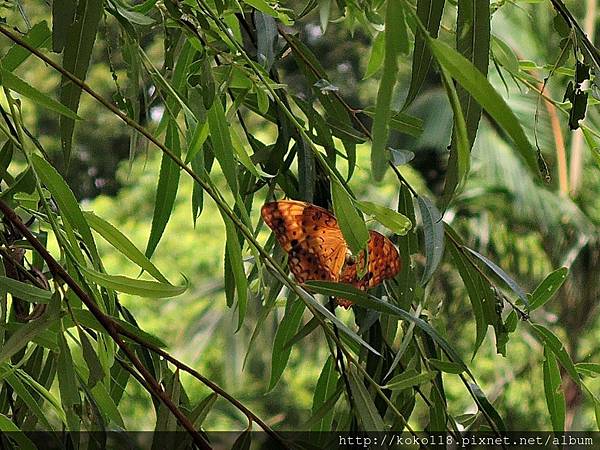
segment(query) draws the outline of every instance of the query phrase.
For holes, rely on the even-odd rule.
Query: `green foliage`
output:
[[[142,2],[75,0],[15,9],[1,25],[1,176],[0,368],[0,430],[105,430],[117,428],[181,431],[205,447],[200,429],[264,430],[276,437],[276,429],[347,430],[480,430],[597,428],[600,406],[598,396],[598,241],[598,167],[569,161],[571,178],[578,174],[586,188],[568,193],[560,183],[540,184],[552,171],[566,177],[564,140],[557,115],[583,131],[593,159],[600,125],[592,104],[600,58],[564,3],[552,0],[566,34],[552,25],[554,14],[546,5],[491,4],[484,0],[349,3],[309,2],[300,13],[297,4],[258,0],[235,2]],[[402,258],[399,274],[366,292],[332,278],[298,284],[284,263],[302,253],[285,254],[258,214],[263,202],[283,198],[302,200],[333,210],[349,251],[355,257],[368,246],[369,228],[386,229]],[[94,170],[107,163],[114,196],[82,201],[91,191],[78,182],[96,183],[94,171],[79,170],[86,157]],[[359,54],[343,77],[315,47],[315,40],[329,48],[349,46]],[[521,9],[540,16],[527,32],[516,38],[511,30],[524,29]],[[184,444],[157,433],[152,447],[163,448]],[[250,448],[250,434],[243,431],[233,447]],[[334,298],[351,300],[351,310],[336,309]],[[14,435],[21,448],[33,447],[24,436]],[[548,100],[529,92],[542,89]],[[499,24],[491,35],[492,15]]]

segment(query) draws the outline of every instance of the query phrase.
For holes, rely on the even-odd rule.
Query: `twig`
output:
[[[4,215],[22,234],[45,261],[52,273],[63,280],[82,301],[98,321],[106,330],[113,340],[128,358],[146,382],[152,393],[162,401],[171,411],[180,423],[190,434],[197,445],[204,449],[211,449],[211,447],[201,434],[197,432],[191,422],[173,402],[169,396],[127,345],[120,336],[114,321],[104,314],[98,307],[95,302],[73,279],[66,271],[52,256],[43,245],[24,224],[14,210],[7,205],[4,201],[0,200],[0,209]]]

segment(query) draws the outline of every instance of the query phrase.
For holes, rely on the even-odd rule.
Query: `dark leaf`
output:
[[[411,80],[406,100],[402,110],[406,109],[416,97],[420,90],[430,70],[432,59],[431,51],[427,45],[424,36],[420,33],[416,33],[412,63]],[[417,0],[417,14],[431,37],[437,38],[440,26],[445,0]]]
[[[72,10],[73,2],[68,0],[64,1],[65,10],[54,10],[54,28],[57,20],[61,24],[60,31],[67,33],[64,43],[63,68],[71,73],[81,80],[85,80],[98,28],[99,22],[103,12],[103,2],[99,0],[79,0],[74,22],[71,24],[68,17]],[[81,92],[81,88],[67,78],[63,76],[61,83],[60,99],[62,104],[70,110],[76,113],[78,109]],[[71,118],[60,116],[60,128],[61,140],[65,162],[67,165],[70,159],[72,140],[75,121]],[[62,48],[62,37],[58,38],[59,32],[54,29],[53,39],[55,48]],[[67,25],[63,22],[67,18]]]

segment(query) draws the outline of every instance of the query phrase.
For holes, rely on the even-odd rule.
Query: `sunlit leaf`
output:
[[[14,297],[33,303],[48,303],[52,295],[52,291],[41,289],[32,285],[24,283],[8,277],[0,276],[0,290],[10,293]]]
[[[356,203],[362,211],[376,219],[380,223],[390,230],[399,235],[406,235],[413,225],[407,217],[391,209],[375,203],[366,201],[360,201]]]
[[[52,194],[54,199],[58,205],[63,219],[67,220],[80,234],[84,242],[91,253],[95,263],[99,263],[99,257],[91,231],[87,222],[71,189],[55,168],[44,159],[34,153],[31,158],[36,174]],[[74,248],[80,248],[76,244]]]
[[[564,267],[561,267],[548,275],[535,289],[531,296],[530,307],[530,312],[542,306],[547,303],[563,284],[568,274],[568,268]]]
[[[153,254],[163,234],[172,212],[179,185],[180,169],[174,161],[165,153],[163,152],[153,212],[152,225],[145,253],[146,258],[150,258]],[[165,139],[165,144],[176,156],[180,156],[181,152],[181,148],[179,136],[175,121],[169,121],[167,127],[167,131]]]
[[[63,116],[72,120],[80,120],[81,118],[70,109],[52,98],[48,95],[40,91],[23,80],[2,67],[0,74],[0,79],[2,86],[14,91],[31,100],[34,104],[42,106]]]
[[[137,279],[119,275],[111,275],[83,267],[78,268],[85,274],[88,279],[102,286],[115,291],[149,298],[167,298],[177,296],[186,291],[188,287],[187,283],[182,286],[175,286],[165,283],[153,281]]]
[[[146,271],[157,280],[164,283],[168,283],[168,281],[160,272],[152,262],[121,232],[107,221],[93,213],[85,211],[83,214],[90,226],[97,232],[111,245],[130,260]]]
[[[518,151],[534,173],[539,173],[536,153],[530,143],[519,121],[513,112],[503,99],[491,85],[484,75],[469,61],[444,42],[437,39],[430,39],[429,44],[437,60],[450,74],[490,115],[511,137],[515,143]]]
[[[26,35],[22,37],[23,41],[30,45],[32,47],[37,49],[47,47],[50,42],[51,33],[45,20],[36,24],[28,31]],[[18,67],[32,54],[29,50],[18,44],[14,44],[8,51],[1,61],[2,68],[9,72],[13,72]]]
[[[369,234],[363,219],[356,209],[352,200],[344,188],[335,181],[332,181],[331,185],[334,210],[339,226],[350,249],[354,254],[358,254],[366,245],[369,238]]]

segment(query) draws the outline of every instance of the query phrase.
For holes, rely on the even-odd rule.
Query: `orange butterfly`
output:
[[[312,280],[339,281],[350,284],[362,290],[376,286],[386,279],[393,278],[401,269],[401,260],[397,250],[389,239],[374,230],[369,231],[367,273],[362,279],[358,278],[356,261],[351,256],[346,242],[334,216],[325,209],[309,203],[291,200],[283,200],[264,204],[261,210],[261,214],[265,222],[274,232],[279,243],[288,254],[288,264],[297,281],[301,283]],[[337,303],[347,308],[352,304],[348,299],[337,299]],[[359,265],[364,265],[364,250],[358,257]]]

